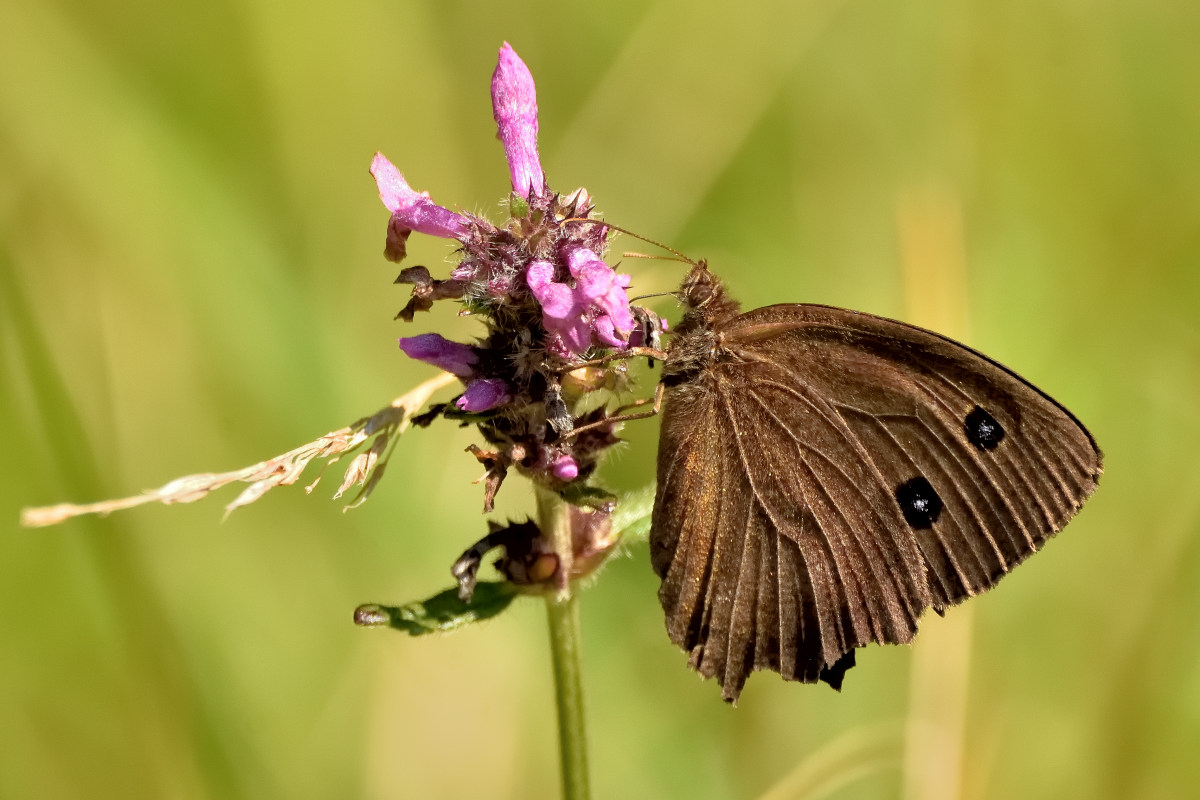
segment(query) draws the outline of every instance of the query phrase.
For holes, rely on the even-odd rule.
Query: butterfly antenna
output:
[[[630,303],[636,302],[642,300],[656,297],[667,296],[676,296],[676,292],[660,292],[656,293],[651,293],[637,296],[637,297],[630,298]]]
[[[570,218],[561,220],[560,224],[565,224],[571,222],[587,223],[603,225],[611,229],[621,232],[672,253],[681,261],[692,266],[698,266],[697,262],[689,258],[678,250],[642,235],[600,219],[580,218]],[[627,253],[623,256],[635,257],[652,258],[643,254]]]
[[[687,258],[676,256],[655,256],[643,253],[632,251],[626,251],[621,254],[621,258],[627,258],[668,261],[686,263],[694,266],[694,262]]]

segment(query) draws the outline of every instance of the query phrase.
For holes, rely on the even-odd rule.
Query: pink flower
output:
[[[555,264],[545,261],[533,261],[526,271],[526,282],[535,298],[542,308],[543,324],[550,336],[550,348],[563,356],[584,354],[591,345],[591,330],[588,320],[583,316],[586,304],[569,285],[554,281]]]
[[[630,283],[630,276],[617,274],[591,251],[583,247],[578,247],[567,253],[568,269],[576,280],[576,288],[582,297],[597,310],[594,322],[595,330],[605,344],[615,347],[627,346],[629,336],[636,324],[629,306],[629,301],[625,289]]]
[[[544,176],[537,148],[538,121],[535,85],[530,71],[506,41],[499,51],[498,63],[492,77],[491,88],[494,117],[498,127],[498,135],[503,144],[509,166],[513,191],[522,197],[528,198],[531,193],[541,196],[545,189]]]
[[[555,281],[555,264],[544,261],[533,261],[526,270],[526,282],[535,298],[542,307],[543,325],[551,336],[551,349],[562,355],[582,355],[593,345],[621,348],[629,347],[629,337],[636,325],[625,290],[630,281],[629,276],[617,274],[585,246],[568,251],[566,258],[568,270],[575,280],[575,287]]]
[[[405,240],[412,231],[448,238],[462,239],[468,231],[466,218],[432,202],[427,192],[417,192],[409,186],[399,171],[386,157],[377,152],[373,159],[370,171],[376,181],[381,201],[393,213],[389,223],[385,255],[389,260],[398,261],[403,258],[405,251]]]
[[[557,479],[568,482],[578,477],[579,471],[579,467],[577,462],[571,455],[563,454],[554,459],[552,466],[552,472]]]
[[[469,412],[483,412],[502,405],[510,401],[512,397],[507,382],[501,379],[484,378],[472,381],[467,387],[463,394],[455,403],[459,409]]]
[[[474,375],[473,365],[477,363],[478,357],[473,347],[448,340],[435,332],[411,337],[402,337],[398,340],[401,349],[411,358],[423,361],[453,374],[462,379],[467,379]]]

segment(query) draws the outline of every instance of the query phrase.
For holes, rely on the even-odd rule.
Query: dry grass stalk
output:
[[[294,484],[312,461],[326,458],[325,468],[373,438],[370,448],[354,457],[334,498],[340,498],[355,485],[362,487],[345,509],[356,507],[367,499],[380,479],[397,438],[407,430],[411,421],[436,391],[454,382],[456,377],[448,373],[440,373],[371,415],[271,459],[232,472],[195,474],[178,478],[159,488],[129,497],[86,504],[68,504],[22,509],[20,522],[27,527],[49,526],[83,514],[107,515],[111,512],[154,502],[169,504],[193,502],[230,483],[241,482],[250,484],[226,508],[226,514],[257,500],[273,487]],[[312,491],[321,479],[320,475],[304,488],[306,493]]]

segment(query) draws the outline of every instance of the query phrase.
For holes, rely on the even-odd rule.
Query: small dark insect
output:
[[[910,642],[925,609],[942,610],[989,588],[1066,524],[1094,489],[1101,470],[1101,454],[1089,432],[1062,406],[1003,366],[946,337],[899,322],[828,306],[784,303],[743,313],[702,261],[692,268],[680,291],[687,312],[673,334],[662,376],[665,396],[650,547],[671,639],[690,653],[690,664],[704,676],[719,678],[725,700],[736,701],[751,670],[770,669],[788,679],[839,686],[858,646]]]

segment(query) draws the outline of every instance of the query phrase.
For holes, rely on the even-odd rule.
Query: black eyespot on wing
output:
[[[897,487],[895,497],[904,516],[909,525],[916,529],[924,529],[931,528],[938,518],[943,508],[943,502],[927,479],[919,476],[909,480]]]
[[[976,405],[965,419],[964,429],[968,440],[980,450],[991,450],[997,447],[1005,435],[1005,431],[998,421],[982,407]]]

